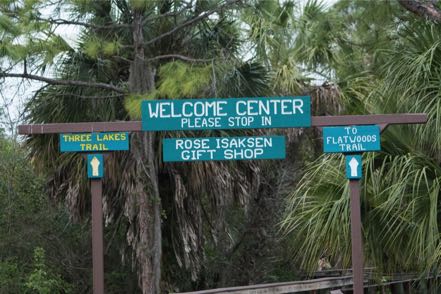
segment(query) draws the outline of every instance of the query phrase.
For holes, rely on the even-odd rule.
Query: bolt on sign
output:
[[[129,150],[129,136],[128,132],[107,132],[105,133],[70,133],[68,134],[64,133],[60,134],[60,152],[85,152],[108,151],[120,151]]]
[[[260,137],[220,137],[188,138],[164,139],[163,144],[163,162],[193,161],[226,160],[244,160],[267,159],[285,159],[285,136],[262,136]]]
[[[146,100],[142,102],[141,110],[142,114],[142,131],[186,130],[234,129],[269,128],[296,127],[311,127],[310,96],[288,96],[286,97],[233,98],[221,99],[217,98],[209,99],[156,100]]]
[[[353,153],[371,151],[377,151],[381,150],[380,139],[380,128],[376,125],[368,125],[364,126],[353,126],[331,127],[327,127],[323,128],[323,148],[325,153]]]

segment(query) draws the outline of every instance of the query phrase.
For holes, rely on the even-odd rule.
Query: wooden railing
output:
[[[182,292],[181,294],[223,293],[236,294],[263,294],[302,293],[319,293],[320,290],[329,290],[320,293],[329,293],[332,289],[332,293],[352,293],[352,274],[336,277],[336,276],[289,282],[274,283],[213,289],[190,292]],[[441,276],[422,277],[418,275],[410,274],[396,274],[389,276],[383,276],[381,282],[374,280],[374,273],[367,268],[365,279],[364,288],[366,293],[437,293],[441,288],[438,282]],[[421,281],[425,281],[424,289],[421,288]],[[335,272],[334,270],[327,273]]]

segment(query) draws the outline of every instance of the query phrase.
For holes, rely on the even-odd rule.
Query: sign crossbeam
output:
[[[142,121],[119,121],[115,122],[93,122],[71,123],[30,124],[18,126],[18,134],[51,134],[62,133],[111,132],[121,132],[125,131],[138,132],[142,131]],[[370,115],[353,115],[331,116],[312,116],[311,125],[317,127],[351,125],[377,125],[386,126],[392,124],[418,124],[427,122],[428,118],[427,114],[421,113],[410,113],[408,114],[392,114]]]
[[[389,114],[367,115],[353,115],[331,116],[312,116],[312,126],[320,127],[327,126],[333,126],[356,125],[378,125],[401,124],[418,124],[427,122],[428,118],[427,114],[423,113],[406,113],[402,114]]]

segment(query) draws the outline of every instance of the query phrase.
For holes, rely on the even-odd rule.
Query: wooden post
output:
[[[104,264],[103,241],[103,220],[102,197],[102,179],[92,179],[91,182],[92,208],[92,249],[93,271],[93,294],[104,294]]]
[[[363,294],[363,285],[364,281],[363,274],[363,260],[362,237],[361,212],[360,197],[360,180],[354,180],[349,180],[350,199],[351,217],[351,228],[352,250],[352,261],[353,283],[353,294]]]
[[[410,281],[408,282],[406,282],[406,292],[407,294],[411,294],[412,292],[412,285]]]

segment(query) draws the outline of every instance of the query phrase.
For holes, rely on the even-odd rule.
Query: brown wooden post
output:
[[[363,294],[363,285],[364,281],[363,274],[363,258],[362,235],[361,213],[360,188],[360,180],[349,180],[350,199],[351,217],[351,228],[352,250],[352,260],[353,282],[353,286],[354,294]]]
[[[92,249],[93,271],[93,294],[104,294],[104,265],[103,242],[103,220],[102,197],[102,179],[92,179],[91,182],[92,208]]]
[[[406,282],[406,292],[407,294],[411,294],[412,292],[412,285],[410,281]]]

